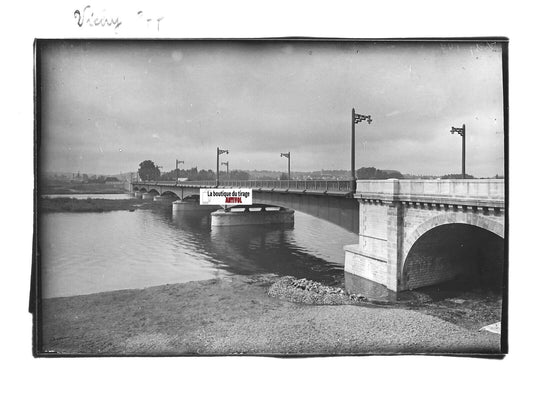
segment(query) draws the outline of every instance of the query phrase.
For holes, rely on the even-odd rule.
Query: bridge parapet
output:
[[[254,180],[223,180],[219,182],[219,188],[226,188],[230,187],[239,188],[251,188],[257,190],[267,190],[283,192],[290,191],[314,191],[328,193],[341,193],[346,194],[351,191],[351,182],[346,180]],[[181,182],[171,181],[141,181],[131,183],[135,186],[143,185],[158,186],[193,187],[216,187],[216,182],[213,180],[200,180],[198,181],[185,181]]]
[[[428,180],[419,179],[409,180],[387,179],[389,180],[358,180],[355,198],[362,200],[369,200],[412,202],[487,207],[504,208],[505,188],[505,183],[503,179],[464,179]],[[226,180],[219,183],[220,188],[232,187],[251,188],[257,191],[270,192],[311,193],[323,195],[340,195],[349,196],[351,191],[350,181],[302,180]],[[187,181],[181,182],[171,181],[133,182],[131,186],[150,186],[187,188],[216,187],[215,181],[205,180],[201,181]]]
[[[433,203],[495,207],[504,208],[505,184],[503,179],[464,179],[428,180],[419,179],[409,180],[388,179],[390,180],[358,180],[357,185],[357,191],[355,197],[359,199],[369,199],[391,201]]]
[[[329,191],[349,193],[351,185],[350,181],[344,180],[226,180],[220,182],[220,185],[224,187],[239,187],[257,189],[286,190],[300,190],[323,191]]]

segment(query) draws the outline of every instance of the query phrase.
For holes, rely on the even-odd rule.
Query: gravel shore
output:
[[[44,299],[42,313],[42,351],[62,354],[111,355],[214,355],[246,354],[267,355],[319,355],[384,353],[447,353],[498,354],[500,350],[500,336],[492,333],[465,328],[419,311],[389,307],[379,307],[365,304],[313,305],[292,302],[269,296],[268,291],[280,277],[270,275],[236,276],[228,278],[160,286],[136,290],[125,290],[62,298]]]

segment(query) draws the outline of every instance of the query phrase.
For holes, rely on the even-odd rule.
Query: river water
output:
[[[171,206],[154,210],[118,211],[102,213],[41,213],[40,238],[43,298],[79,295],[121,289],[137,288],[229,276],[236,274],[272,273],[316,280],[327,285],[344,286],[344,245],[358,242],[356,235],[330,223],[296,211],[294,228],[265,226],[222,227],[210,229],[210,212],[185,212],[173,213]],[[116,195],[89,195],[93,198],[120,198]]]

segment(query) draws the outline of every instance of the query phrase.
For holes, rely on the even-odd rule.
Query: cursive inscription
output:
[[[123,21],[117,16],[107,16],[105,10],[99,13],[95,12],[91,6],[87,5],[82,9],[76,9],[74,12],[74,16],[77,24],[80,28],[84,26],[97,27],[108,27],[113,29],[117,33],[118,28],[123,25]],[[148,15],[142,11],[137,11],[137,18],[133,19],[125,18],[134,25],[143,26],[149,29],[156,29],[159,33],[161,21],[165,18],[161,16],[159,17],[152,15]]]
[[[150,17],[148,17],[144,15],[143,11],[138,11],[137,13],[138,17],[145,21],[148,28],[151,27],[152,23],[156,24],[157,31],[159,31],[160,22],[165,18],[163,17],[156,18]]]
[[[107,27],[113,27],[115,31],[123,24],[118,17],[112,17],[96,15],[92,10],[90,5],[88,5],[81,11],[77,9],[74,12],[74,16],[77,20],[76,24],[80,27],[87,25],[92,27],[96,26]]]

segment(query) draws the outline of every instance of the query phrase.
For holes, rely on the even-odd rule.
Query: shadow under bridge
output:
[[[260,190],[253,190],[253,202],[279,206],[299,211],[330,222],[339,226],[351,232],[359,234],[359,205],[357,201],[351,197],[321,194],[314,194],[283,192],[272,192]]]

